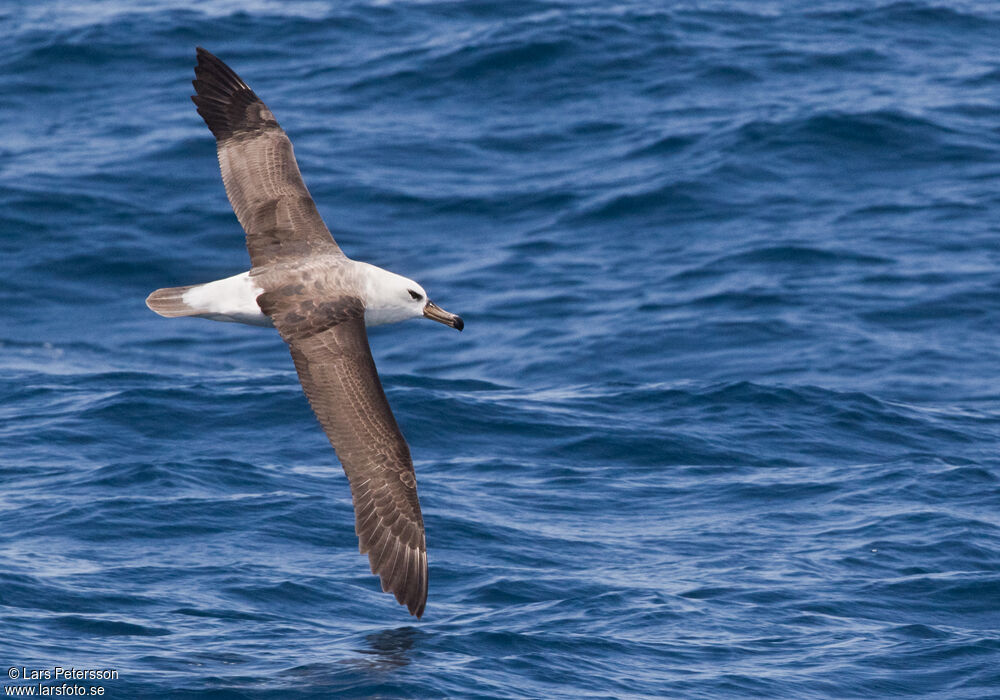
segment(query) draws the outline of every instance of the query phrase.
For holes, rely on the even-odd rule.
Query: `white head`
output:
[[[460,330],[464,329],[464,323],[460,316],[445,311],[429,300],[423,287],[412,280],[367,263],[361,263],[364,280],[366,310],[365,319],[366,326],[372,326],[398,322],[411,318],[423,316]]]

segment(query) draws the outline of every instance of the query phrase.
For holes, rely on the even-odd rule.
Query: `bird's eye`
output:
[[[408,290],[408,291],[410,295],[414,300],[418,300],[418,301],[423,299],[423,295],[413,290]]]

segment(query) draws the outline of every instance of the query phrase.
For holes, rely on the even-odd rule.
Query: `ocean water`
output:
[[[71,682],[119,698],[882,698],[994,698],[1000,694],[1000,9],[995,2],[848,0],[728,2],[201,0],[6,0],[0,7],[0,648],[5,691],[38,683],[9,676],[62,667],[115,670],[116,679]],[[155,316],[142,302],[153,288],[218,279],[248,268],[242,234],[223,192],[211,136],[188,99],[196,44],[226,59],[263,98],[292,138],[308,186],[345,252],[419,280],[438,303],[466,318],[465,333],[418,321],[372,330],[371,343],[389,399],[414,454],[427,530],[431,580],[427,613],[417,622],[380,589],[357,545],[347,481],[302,394],[286,348],[273,330]]]

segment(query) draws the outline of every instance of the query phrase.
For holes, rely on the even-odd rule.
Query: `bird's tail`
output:
[[[177,287],[163,288],[156,290],[147,297],[146,304],[151,310],[164,317],[178,317],[195,315],[201,312],[188,305],[183,298],[186,292],[198,285],[191,285]]]

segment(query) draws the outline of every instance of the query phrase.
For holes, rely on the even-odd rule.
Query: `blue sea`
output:
[[[112,679],[71,680],[65,687],[116,698],[998,698],[1000,685],[1000,4],[973,0],[389,1],[279,0],[5,0],[0,11],[0,654],[2,687],[62,687],[63,676],[31,681],[37,671],[115,671]],[[256,90],[291,137],[307,184],[345,253],[418,280],[438,304],[465,317],[464,333],[418,320],[369,333],[386,392],[414,456],[427,531],[431,595],[419,622],[382,591],[357,546],[348,482],[303,395],[285,344],[273,330],[153,315],[143,302],[150,290],[223,278],[248,269],[248,254],[219,177],[213,139],[190,100],[196,45],[220,55]]]

